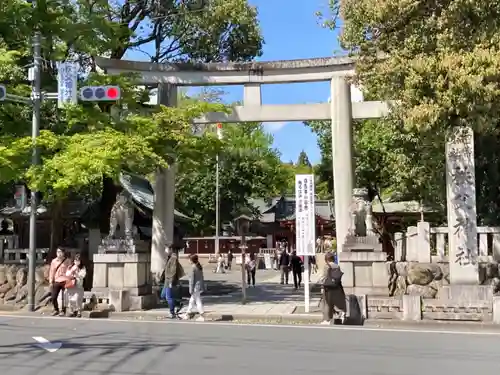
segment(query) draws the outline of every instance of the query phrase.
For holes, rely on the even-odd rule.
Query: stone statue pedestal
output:
[[[365,236],[361,237],[349,235],[346,239],[342,252],[338,253],[339,263],[344,274],[341,281],[347,294],[364,295],[369,295],[388,296],[389,292],[387,285],[389,278],[388,268],[386,267],[387,254],[382,251],[382,246],[377,236]]]
[[[148,252],[149,248],[148,243],[145,241],[130,238],[129,240],[124,238],[120,239],[104,238],[98,248],[98,254],[109,254],[124,253],[128,254],[143,253]]]
[[[93,259],[94,266],[93,285],[92,292],[103,297],[108,296],[109,300],[109,305],[116,311],[126,311],[139,310],[151,308],[156,304],[156,298],[152,293],[150,274],[150,254],[140,253],[107,253],[103,254],[94,254]]]

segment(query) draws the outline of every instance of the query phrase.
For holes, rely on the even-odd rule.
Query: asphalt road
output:
[[[273,327],[226,325],[214,323],[117,322],[106,320],[88,320],[16,318],[0,316],[0,375],[58,375],[105,374],[116,375],[161,374],[212,375],[226,373],[234,375],[308,374],[379,375],[421,375],[426,374],[481,375],[498,374],[500,353],[500,334],[460,334],[379,330],[368,330],[363,328],[331,329],[327,327]],[[33,336],[41,336],[53,342],[62,342],[62,347],[52,354],[34,344]]]

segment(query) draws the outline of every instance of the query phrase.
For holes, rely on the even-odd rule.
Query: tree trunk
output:
[[[64,204],[64,201],[58,200],[53,203],[51,210],[51,227],[50,246],[49,253],[47,256],[47,260],[50,261],[56,256],[57,247],[61,245],[63,239],[64,233],[64,228],[62,216]]]

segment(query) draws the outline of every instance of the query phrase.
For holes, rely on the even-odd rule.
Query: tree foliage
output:
[[[500,171],[497,164],[485,161],[497,158],[500,87],[499,69],[500,65],[500,2],[484,0],[475,1],[459,0],[455,1],[357,0],[342,1],[332,0],[330,4],[332,12],[331,26],[337,26],[335,17],[341,14],[343,19],[341,41],[342,46],[357,58],[355,82],[361,84],[368,99],[381,100],[396,100],[390,118],[379,122],[375,133],[368,130],[371,122],[364,122],[362,133],[372,134],[372,139],[364,137],[365,141],[357,140],[358,152],[372,150],[365,162],[358,157],[359,166],[370,160],[385,164],[386,172],[377,170],[376,165],[370,165],[375,174],[380,176],[400,192],[406,191],[415,198],[429,202],[444,203],[444,141],[450,128],[457,126],[471,126],[476,134],[476,177],[479,221],[490,224],[499,218],[498,188],[500,181]],[[393,155],[399,149],[402,155],[388,157],[386,145],[391,145]]]
[[[452,126],[470,126],[479,131],[493,126],[492,119],[497,119],[500,114],[497,104],[500,98],[500,90],[498,73],[500,66],[500,18],[500,3],[486,0],[474,1],[461,0],[455,1],[420,1],[392,0],[388,1],[365,0],[361,1],[348,1],[343,3],[344,28],[341,40],[344,48],[360,57],[356,69],[357,79],[362,82],[369,96],[384,100],[398,100],[394,113],[397,118],[402,119],[406,127],[414,127],[441,131]]]
[[[250,197],[268,198],[282,193],[289,179],[289,174],[282,167],[278,152],[272,148],[272,137],[264,132],[261,124],[255,123],[241,123],[239,124],[224,124],[223,128],[224,140],[224,147],[219,155],[220,175],[219,183],[220,189],[220,202],[221,224],[226,223],[242,212],[252,208],[248,201]],[[180,209],[194,217],[192,224],[195,232],[212,232],[215,224],[216,172],[216,159],[214,155],[211,157],[207,156],[198,164],[196,170],[182,161],[179,165],[177,184],[177,198]]]
[[[306,167],[311,168],[312,166],[309,160],[307,153],[303,150],[299,154],[297,162],[297,166],[302,166]]]
[[[59,109],[53,101],[43,102],[41,132],[37,144],[41,151],[43,164],[35,168],[30,165],[32,145],[31,136],[31,110],[28,106],[14,103],[3,103],[0,107],[0,180],[5,181],[24,181],[31,187],[45,193],[45,197],[62,198],[73,192],[84,194],[98,194],[105,178],[116,178],[121,170],[126,169],[145,174],[171,162],[173,155],[187,165],[212,157],[224,144],[209,134],[197,138],[192,133],[191,121],[204,112],[226,110],[221,104],[191,103],[180,108],[145,109],[142,103],[148,100],[148,92],[136,88],[134,76],[105,77],[94,72],[92,56],[99,55],[121,58],[127,53],[145,48],[152,50],[149,59],[156,62],[175,61],[205,61],[248,60],[261,53],[262,39],[256,17],[256,10],[244,0],[212,1],[205,7],[196,8],[193,1],[176,0],[157,2],[130,0],[118,2],[103,0],[38,0],[35,8],[23,0],[7,0],[0,3],[0,82],[6,83],[10,93],[29,97],[30,89],[25,79],[31,52],[31,36],[36,28],[43,36],[42,50],[43,60],[43,89],[49,92],[56,91],[56,62],[67,59],[79,62],[82,69],[80,84],[118,84],[122,89],[122,99],[113,106],[86,103]]]
[[[401,129],[395,121],[373,120],[367,120],[354,123],[354,157],[356,181],[356,186],[375,188],[385,198],[396,200],[406,200],[411,199],[435,202],[441,202],[444,193],[442,188],[432,180],[438,172],[443,172],[444,154],[440,148],[434,145],[434,138],[427,142],[418,131],[410,131]],[[321,161],[317,167],[317,174],[321,183],[326,183],[331,194],[333,190],[332,140],[330,123],[326,121],[312,121],[307,123],[318,136],[318,143],[321,153]],[[443,181],[443,175],[436,181]]]

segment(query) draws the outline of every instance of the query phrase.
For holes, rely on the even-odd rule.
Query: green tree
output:
[[[287,182],[288,174],[284,171],[277,151],[272,148],[272,137],[264,132],[262,125],[257,123],[242,123],[238,124],[223,124],[224,144],[220,154],[220,203],[221,223],[230,221],[243,210],[252,209],[248,202],[249,197],[269,197],[281,194]],[[181,160],[179,166],[177,185],[177,198],[179,205],[185,213],[194,218],[192,225],[192,231],[198,233],[202,231],[213,232],[215,223],[215,181],[216,159],[214,155],[206,157],[199,161],[195,168]]]
[[[312,166],[309,160],[307,153],[303,150],[302,150],[299,155],[298,158],[296,165],[299,166],[303,166],[309,168],[313,167]]]
[[[478,208],[482,207],[479,219],[484,222],[498,218],[496,213],[492,219],[491,211],[483,208],[492,207],[497,213],[500,206],[497,198],[489,202],[482,200],[486,197],[490,199],[498,194],[492,193],[491,186],[498,186],[500,175],[498,169],[484,164],[490,154],[495,157],[497,148],[500,89],[498,74],[500,66],[500,51],[498,47],[500,39],[500,3],[483,0],[471,2],[463,1],[408,2],[403,0],[378,1],[372,0],[338,2],[334,0],[331,4],[333,17],[340,9],[343,19],[342,46],[357,57],[355,82],[362,84],[368,97],[380,100],[397,100],[387,123],[392,123],[402,135],[418,129],[414,143],[420,147],[412,150],[415,158],[427,158],[419,161],[420,168],[428,172],[428,176],[418,175],[434,184],[440,182],[440,198],[444,188],[442,156],[433,162],[430,158],[444,153],[444,140],[449,129],[456,126],[471,126],[476,134],[476,150],[484,155],[476,155],[477,179],[478,191],[484,191],[486,196],[478,194]],[[410,171],[417,163],[409,164]]]
[[[356,171],[356,186],[374,188],[385,198],[396,200],[412,199],[438,203],[442,202],[444,191],[438,181],[443,181],[444,175],[436,180],[436,175],[443,172],[444,156],[439,144],[434,143],[437,137],[427,141],[418,131],[411,131],[401,128],[395,121],[367,120],[354,123],[354,152]],[[331,195],[333,191],[333,180],[331,130],[331,124],[326,121],[312,121],[307,123],[318,136],[318,143],[321,153],[321,161],[316,168],[316,173],[319,180],[318,186],[323,186]]]
[[[176,61],[205,61],[248,60],[261,53],[262,39],[256,17],[256,10],[244,0],[214,1],[200,9],[194,9],[187,1],[148,2],[133,0],[116,3],[105,0],[48,1],[40,0],[35,8],[23,0],[7,0],[0,5],[0,80],[9,83],[9,92],[29,96],[30,89],[25,84],[26,71],[23,67],[29,63],[31,36],[35,27],[43,34],[43,88],[48,91],[55,91],[56,60],[70,59],[80,63],[86,83],[118,83],[123,89],[123,99],[114,107],[85,104],[58,110],[54,102],[44,102],[42,110],[42,125],[39,143],[42,153],[43,165],[35,169],[29,167],[31,148],[31,116],[29,107],[10,103],[0,106],[0,168],[2,181],[22,181],[44,193],[45,198],[61,199],[71,193],[98,194],[102,190],[101,208],[104,220],[102,230],[106,230],[107,216],[114,200],[113,181],[121,169],[129,169],[139,173],[146,173],[154,167],[166,166],[174,152],[178,159],[192,160],[201,157],[202,149],[207,156],[221,145],[210,137],[193,137],[190,132],[192,119],[205,111],[223,108],[219,105],[194,103],[181,109],[161,109],[152,116],[143,116],[141,103],[147,100],[147,92],[133,88],[134,77],[105,77],[87,73],[95,70],[92,56],[105,55],[120,59],[127,52],[140,49],[150,43],[155,45],[150,60],[155,62]],[[127,114],[120,117],[109,114],[120,112],[127,106]]]

